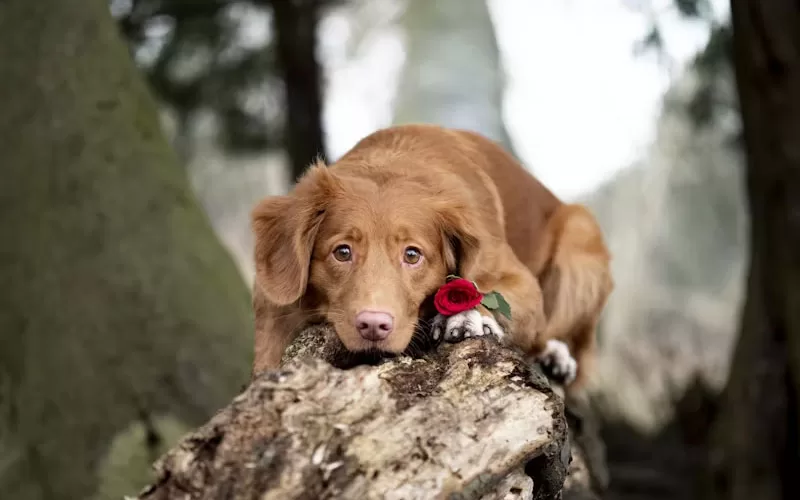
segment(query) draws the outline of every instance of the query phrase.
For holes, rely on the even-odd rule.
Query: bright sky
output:
[[[661,98],[673,76],[651,56],[635,56],[633,46],[647,32],[647,18],[626,6],[623,0],[488,0],[507,76],[507,86],[504,110],[507,128],[524,163],[558,195],[568,199],[590,190],[643,155],[652,138]],[[374,38],[356,62],[337,60],[331,51],[326,58],[330,73],[325,119],[331,156],[336,159],[363,136],[391,122],[391,102],[396,76],[402,65],[402,47],[394,33],[387,32]],[[684,64],[707,41],[707,30],[701,26],[680,21],[670,7],[672,0],[652,1],[660,13],[668,51],[679,65]],[[712,0],[717,15],[727,15],[727,1]],[[333,35],[341,26],[333,19],[324,30]]]

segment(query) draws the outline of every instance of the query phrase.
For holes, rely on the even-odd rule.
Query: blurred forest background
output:
[[[0,497],[18,499],[117,498],[134,492],[149,479],[149,464],[185,431],[203,422],[247,383],[251,344],[248,286],[253,278],[248,211],[263,196],[283,193],[316,155],[333,161],[363,135],[391,123],[430,122],[473,129],[501,142],[565,199],[585,203],[598,215],[612,250],[616,287],[599,330],[601,354],[589,393],[602,420],[610,477],[608,498],[706,498],[710,487],[726,498],[776,498],[795,490],[783,473],[798,464],[796,395],[788,395],[787,331],[777,340],[783,361],[778,376],[766,456],[748,477],[753,489],[733,486],[747,446],[728,443],[724,429],[744,429],[755,421],[719,418],[733,405],[719,393],[740,388],[729,374],[745,298],[751,246],[743,133],[734,67],[734,51],[729,4],[707,0],[435,0],[89,0],[81,2],[7,0],[0,8],[0,159],[7,174],[0,190],[0,226],[8,238],[0,246],[0,332]],[[781,25],[796,38],[798,20],[788,15]],[[747,362],[739,355],[745,385]]]

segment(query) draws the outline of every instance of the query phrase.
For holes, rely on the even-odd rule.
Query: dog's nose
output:
[[[356,328],[361,336],[366,340],[377,341],[386,339],[393,330],[393,318],[391,314],[381,311],[362,311],[356,316],[355,321]]]

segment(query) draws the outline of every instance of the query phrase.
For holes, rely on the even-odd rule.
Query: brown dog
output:
[[[407,349],[418,328],[423,305],[451,273],[474,281],[482,292],[498,291],[511,305],[511,320],[481,308],[445,318],[438,315],[428,327],[447,341],[490,333],[507,337],[526,352],[541,359],[553,375],[574,388],[584,376],[593,350],[596,324],[613,285],[609,270],[610,258],[597,222],[584,207],[562,203],[499,146],[478,134],[429,125],[406,125],[381,130],[366,137],[332,166],[312,165],[289,195],[266,198],[252,211],[256,269],[254,300],[256,323],[254,374],[278,366],[285,348],[308,321],[321,318],[330,322],[347,350],[401,353]]]

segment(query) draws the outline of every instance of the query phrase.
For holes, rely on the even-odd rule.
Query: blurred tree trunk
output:
[[[317,38],[317,29],[320,11],[320,0],[272,0],[271,4],[273,8],[278,60],[285,87],[287,120],[285,132],[293,182],[299,177],[316,157],[325,158],[324,135],[322,125],[322,87],[321,68],[316,56]]]
[[[712,455],[715,484],[721,498],[770,500],[785,498],[800,498],[800,414],[797,409],[800,398],[800,4],[792,0],[731,0],[734,38],[734,59],[742,113],[747,164],[747,186],[751,219],[751,265],[739,342],[736,348],[724,402],[717,428],[718,450]]]
[[[108,1],[4,0],[0,5],[0,173],[0,469],[0,497],[14,500],[112,498],[134,492],[148,480],[148,462],[188,427],[202,423],[247,383],[251,352],[249,294],[232,261],[216,239],[160,129],[156,106],[147,92],[108,11]]]
[[[513,148],[503,121],[503,97],[505,80],[494,30],[486,0],[409,0],[401,21],[408,38],[405,66],[402,71],[395,108],[395,123],[425,122],[473,130],[497,141],[513,154]]]

